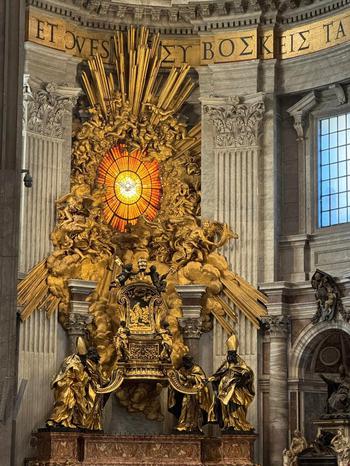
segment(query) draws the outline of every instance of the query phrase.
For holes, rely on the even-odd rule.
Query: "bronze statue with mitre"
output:
[[[55,400],[53,410],[46,424],[49,428],[62,430],[73,429],[102,430],[102,413],[104,401],[104,396],[98,393],[99,386],[106,382],[102,373],[99,361],[99,355],[94,347],[87,348],[85,341],[82,337],[77,337],[76,349],[76,353],[65,358],[59,372],[52,382],[51,386],[54,391],[54,396]]]
[[[226,343],[227,347],[227,355],[226,360],[213,375],[208,379],[212,384],[215,395],[215,400],[211,408],[208,419],[212,422],[218,422],[223,431],[228,432],[249,432],[255,429],[246,419],[248,407],[252,402],[255,396],[254,385],[254,375],[252,370],[237,353],[238,345],[238,337],[234,334],[229,337]]]

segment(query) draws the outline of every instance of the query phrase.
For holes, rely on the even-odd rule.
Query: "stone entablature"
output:
[[[186,63],[193,67],[225,63],[248,62],[259,60],[302,58],[306,56],[315,57],[318,53],[325,52],[332,47],[332,53],[343,46],[349,46],[350,38],[347,32],[350,27],[350,10],[344,10],[330,16],[313,19],[300,28],[298,21],[288,21],[288,25],[281,27],[280,19],[276,22],[276,11],[271,21],[261,15],[261,10],[250,13],[244,12],[238,16],[234,13],[223,21],[217,17],[212,25],[205,23],[200,19],[193,20],[191,27],[185,25],[178,14],[174,20],[176,27],[168,22],[164,22],[160,13],[153,14],[156,10],[148,6],[147,18],[140,13],[137,17],[131,15],[132,7],[124,5],[125,14],[111,13],[108,20],[101,16],[55,7],[50,4],[39,3],[35,0],[29,0],[27,34],[26,41],[63,52],[68,56],[86,59],[99,52],[104,63],[114,63],[115,55],[113,35],[116,31],[124,29],[129,24],[147,24],[151,22],[160,26],[151,28],[151,32],[160,32],[162,45],[162,66],[168,68]],[[306,19],[303,13],[300,18]]]
[[[163,0],[148,2],[144,5],[142,1],[82,0],[64,0],[59,2],[54,0],[26,0],[27,5],[36,7],[48,12],[77,21],[80,25],[96,29],[111,30],[115,29],[116,25],[137,24],[143,24],[167,34],[183,34],[190,35],[217,29],[244,28],[251,25],[261,24],[262,26],[273,25],[277,22],[281,24],[300,23],[338,11],[350,4],[350,0],[333,1],[313,0],[258,0],[204,1],[198,0],[176,2]]]

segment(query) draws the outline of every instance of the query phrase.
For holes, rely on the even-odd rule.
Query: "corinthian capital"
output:
[[[25,121],[25,129],[44,136],[58,138],[62,138],[64,130],[63,119],[66,114],[71,114],[73,106],[75,105],[79,90],[75,89],[60,87],[55,83],[42,83],[38,86],[31,86],[28,78],[25,82],[24,92],[25,110],[24,109]]]
[[[288,316],[278,315],[272,315],[268,316],[264,316],[262,320],[265,328],[271,336],[280,337],[284,337],[288,334],[290,326],[290,319]]]
[[[195,339],[195,338],[199,339],[202,333],[202,319],[200,318],[179,318],[178,321],[183,335],[185,339]]]
[[[258,145],[259,137],[261,133],[261,124],[265,110],[265,106],[261,96],[253,101],[248,101],[242,102],[238,96],[234,96],[229,101],[222,104],[207,104],[203,106],[203,111],[212,119],[216,132],[216,143],[217,147],[249,147]]]

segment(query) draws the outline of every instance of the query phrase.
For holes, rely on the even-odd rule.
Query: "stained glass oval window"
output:
[[[112,226],[120,231],[124,231],[128,223],[135,224],[139,217],[143,216],[150,221],[154,219],[159,208],[161,196],[161,184],[159,172],[159,166],[157,160],[149,161],[142,161],[143,153],[139,150],[135,150],[130,153],[122,146],[113,147],[103,158],[98,169],[98,183],[105,188],[105,204],[104,213],[106,221]]]

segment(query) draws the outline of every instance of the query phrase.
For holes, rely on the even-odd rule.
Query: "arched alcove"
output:
[[[291,352],[292,356],[290,362],[289,378],[290,384],[297,388],[298,408],[297,407],[298,414],[299,426],[309,441],[315,437],[316,431],[313,421],[317,420],[324,412],[327,395],[327,386],[321,377],[322,374],[332,379],[337,379],[340,364],[344,364],[350,368],[350,325],[342,321],[336,322],[325,322],[315,325],[311,324],[307,326],[299,336],[294,345]]]

